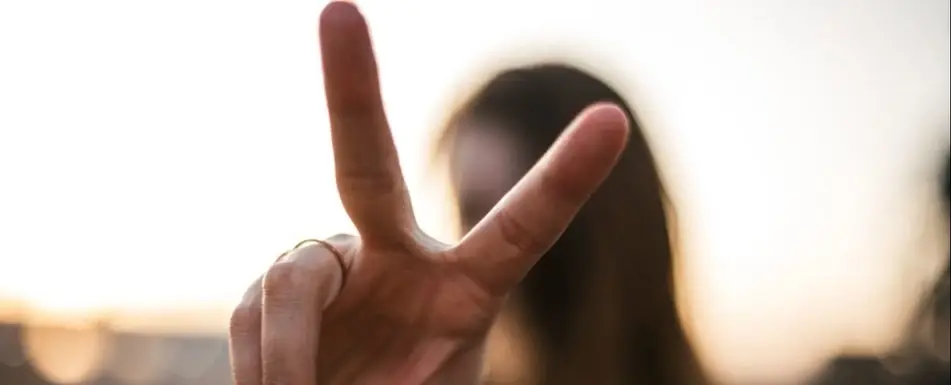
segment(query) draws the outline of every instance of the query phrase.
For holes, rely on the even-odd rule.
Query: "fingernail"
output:
[[[360,20],[362,17],[360,10],[355,3],[351,1],[336,0],[329,3],[324,9],[320,18],[325,22],[341,23],[345,24]]]

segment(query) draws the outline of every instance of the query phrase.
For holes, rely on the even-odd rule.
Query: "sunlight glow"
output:
[[[658,154],[677,209],[684,258],[685,290],[701,350],[720,374],[734,378],[756,378],[781,371],[799,375],[844,345],[876,350],[888,345],[903,320],[899,316],[927,272],[914,262],[943,259],[946,235],[938,234],[930,182],[938,151],[948,147],[949,65],[948,1],[839,0],[795,2],[776,0],[589,1],[585,3],[497,0],[459,2],[360,0],[374,31],[389,116],[421,224],[443,241],[455,238],[443,180],[428,165],[433,130],[464,91],[493,68],[545,58],[567,58],[613,79],[634,104]],[[7,300],[25,304],[27,311],[61,320],[80,312],[113,319],[119,327],[223,328],[228,309],[277,254],[300,240],[354,230],[336,196],[314,25],[322,2],[190,0],[139,2],[96,0],[42,2],[0,1],[0,316]],[[52,379],[75,382],[93,368],[65,366],[43,346],[44,333],[29,333],[31,351]],[[90,334],[80,356],[97,359],[98,340]]]
[[[71,329],[36,327],[29,327],[24,333],[24,337],[22,343],[25,348],[33,366],[38,370],[41,375],[51,382],[59,384],[78,384],[95,377],[101,369],[109,346],[108,336],[104,332],[93,327]]]

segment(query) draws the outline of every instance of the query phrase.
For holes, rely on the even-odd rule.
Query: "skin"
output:
[[[478,223],[469,221],[490,210],[518,180],[520,175],[516,172],[525,161],[519,140],[511,135],[504,126],[491,121],[460,121],[464,125],[473,125],[475,129],[460,130],[451,164],[454,168],[451,175],[464,176],[453,180],[454,187],[459,195],[459,201],[464,207],[463,212],[478,213],[474,215],[463,214],[463,229],[470,229]],[[487,383],[535,383],[537,379],[537,363],[533,361],[535,347],[529,341],[530,330],[525,327],[525,320],[518,304],[518,296],[511,296],[497,318],[487,338],[483,380]]]
[[[346,211],[357,228],[359,236],[340,235],[327,240],[343,255],[342,265],[327,248],[316,243],[293,250],[279,258],[257,282],[253,283],[232,317],[230,336],[234,378],[237,385],[440,384],[464,385],[478,383],[485,339],[508,294],[561,234],[577,212],[613,168],[630,134],[624,112],[612,105],[595,105],[584,111],[526,176],[456,245],[440,244],[420,230],[416,223],[380,97],[377,70],[366,22],[356,7],[348,2],[331,2],[322,12],[319,30],[338,190]]]

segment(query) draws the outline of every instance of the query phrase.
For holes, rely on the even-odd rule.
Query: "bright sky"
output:
[[[455,237],[443,186],[427,166],[431,132],[455,99],[490,68],[548,57],[567,57],[612,79],[631,99],[655,143],[679,213],[690,301],[701,348],[724,375],[747,375],[783,361],[790,372],[808,367],[835,348],[879,349],[898,328],[898,312],[928,272],[926,261],[946,257],[946,230],[939,225],[931,183],[940,151],[949,144],[949,3],[943,0],[720,0],[544,2],[540,0],[361,1],[373,29],[381,64],[385,99],[423,227],[447,241]],[[278,253],[302,239],[351,230],[335,194],[314,24],[323,1],[12,1],[0,1],[0,296],[48,310],[162,312],[185,309],[227,309],[250,282]]]

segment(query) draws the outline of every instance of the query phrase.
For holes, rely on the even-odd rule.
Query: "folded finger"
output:
[[[338,294],[344,274],[336,256],[326,247],[320,244],[309,244],[293,251],[272,266],[264,278],[263,287],[263,305],[261,345],[263,385],[314,385],[316,381],[316,359],[318,350],[321,315],[324,308]]]
[[[262,385],[261,351],[262,279],[258,278],[248,289],[241,302],[234,311],[231,317],[229,331],[230,356],[232,365],[232,371],[235,385]]]

